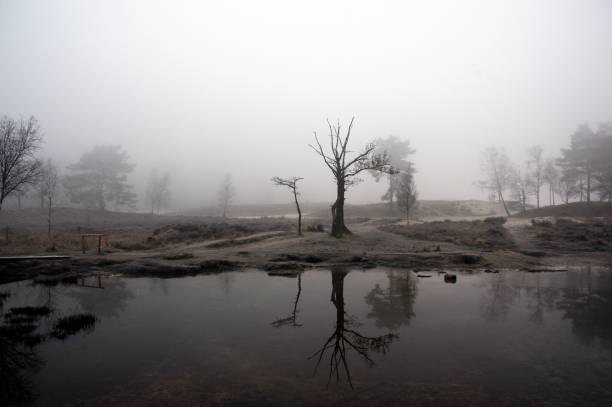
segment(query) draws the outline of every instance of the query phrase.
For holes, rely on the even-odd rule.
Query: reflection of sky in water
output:
[[[168,279],[146,278],[103,278],[103,289],[72,286],[41,287],[24,282],[2,286],[1,291],[11,291],[3,310],[17,305],[50,303],[61,314],[89,312],[100,318],[93,331],[61,341],[47,341],[37,348],[44,365],[34,378],[41,405],[61,404],[69,400],[94,400],[109,397],[142,403],[180,398],[186,403],[195,401],[272,400],[281,403],[290,400],[309,400],[312,404],[342,400],[358,402],[368,398],[392,403],[418,399],[424,391],[441,398],[498,402],[505,400],[521,402],[555,399],[596,405],[611,396],[612,355],[612,273],[593,269],[560,273],[503,272],[498,274],[459,275],[458,284],[445,284],[441,275],[419,280],[414,274],[400,270],[336,271],[307,271],[300,278],[272,277],[258,271]],[[355,332],[346,337],[357,347],[344,343],[346,359],[333,360],[333,347],[326,352],[313,378],[317,357],[310,359],[338,330]],[[326,391],[329,370],[339,366],[337,383],[335,373]],[[381,348],[375,338],[394,337]],[[349,371],[354,390],[347,384]],[[289,318],[291,323],[276,323]]]

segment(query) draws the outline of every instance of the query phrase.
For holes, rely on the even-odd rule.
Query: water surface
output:
[[[0,286],[0,292],[5,293],[0,320],[6,329],[11,307],[47,305],[53,312],[36,320],[40,342],[30,348],[0,335],[0,365],[4,394],[12,394],[12,403],[26,404],[29,399],[15,394],[16,387],[37,405],[221,405],[400,405],[408,403],[430,405],[612,405],[612,272],[587,268],[559,273],[531,273],[515,272],[459,274],[457,284],[444,283],[443,275],[433,271],[420,278],[410,271],[386,269],[362,270],[341,269],[308,271],[295,278],[269,276],[260,270],[168,279],[109,277],[47,287],[27,281]],[[97,324],[59,340],[49,333],[59,317],[85,313],[95,315]],[[24,364],[13,355],[28,354]]]

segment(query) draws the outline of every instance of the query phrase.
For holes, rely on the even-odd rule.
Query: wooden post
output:
[[[98,254],[101,254],[101,245],[102,235],[98,235]]]
[[[83,234],[81,237],[82,252],[84,255],[86,250],[85,241],[85,237]]]

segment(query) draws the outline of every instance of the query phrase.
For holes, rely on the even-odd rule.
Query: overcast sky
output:
[[[98,144],[122,144],[137,165],[132,180],[141,184],[154,166],[171,173],[175,203],[184,208],[214,202],[217,187],[226,171],[232,174],[238,190],[237,202],[288,202],[288,192],[271,186],[270,176],[304,176],[303,200],[312,201],[332,200],[335,191],[325,167],[308,147],[314,130],[326,134],[326,118],[347,122],[355,115],[354,149],[375,138],[394,135],[410,140],[416,150],[417,184],[422,199],[463,199],[487,197],[473,185],[479,174],[479,152],[488,145],[505,146],[518,162],[526,146],[542,144],[550,156],[556,153],[579,123],[612,120],[612,0],[540,1],[288,1],[54,1],[0,0],[0,115],[37,117],[45,134],[44,153],[65,164],[78,160],[80,154]],[[377,202],[385,187],[369,180],[348,192],[348,203]]]

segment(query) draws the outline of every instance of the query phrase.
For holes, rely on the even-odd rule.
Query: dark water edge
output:
[[[458,274],[456,284],[436,271],[416,273],[395,269],[353,270],[349,269],[311,270],[294,277],[270,276],[260,271],[231,272],[215,275],[163,279],[107,277],[42,285],[27,281],[0,286],[0,404],[5,405],[279,405],[586,405],[612,405],[612,271],[587,267],[557,273],[512,272]],[[70,328],[57,335],[58,327]]]

